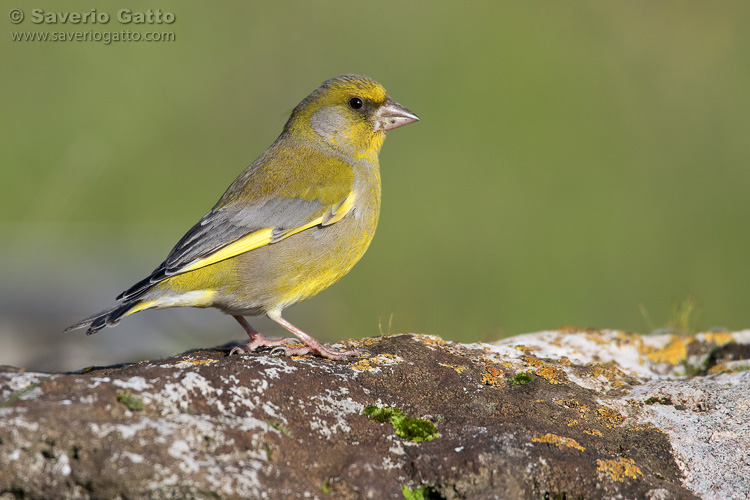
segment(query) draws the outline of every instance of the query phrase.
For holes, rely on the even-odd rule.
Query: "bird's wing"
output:
[[[240,176],[213,209],[188,231],[171,251],[164,262],[148,277],[121,294],[117,299],[127,299],[139,296],[154,284],[173,276],[205,267],[266,245],[272,244],[312,227],[330,225],[339,221],[353,209],[356,197],[353,185],[352,166],[336,160],[327,160],[325,179],[320,180],[318,186],[310,186],[310,180],[303,175],[292,175],[284,179],[284,185],[272,193],[264,192],[254,187],[253,182],[259,180],[265,169],[261,167]],[[340,170],[339,175],[330,170]]]

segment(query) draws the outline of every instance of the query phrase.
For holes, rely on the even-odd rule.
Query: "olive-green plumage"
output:
[[[278,139],[254,162],[237,177],[214,207],[178,242],[161,265],[148,277],[121,294],[116,305],[67,329],[87,328],[88,335],[116,323],[123,317],[145,309],[187,306],[217,308],[235,317],[251,337],[251,342],[242,348],[248,351],[262,346],[283,345],[292,340],[270,341],[249,326],[242,316],[266,314],[300,338],[307,346],[300,348],[281,348],[288,354],[315,353],[329,358],[342,359],[355,353],[328,349],[281,317],[282,310],[323,290],[343,277],[363,255],[369,245],[378,222],[381,190],[378,155],[387,131],[418,120],[415,115],[389,98],[381,85],[365,76],[343,75],[325,82],[296,107]]]

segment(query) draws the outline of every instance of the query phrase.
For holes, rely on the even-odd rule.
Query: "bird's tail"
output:
[[[82,328],[87,328],[86,335],[91,335],[104,328],[117,325],[122,317],[129,314],[137,311],[141,301],[136,299],[122,302],[110,308],[89,317],[65,329],[63,333]]]

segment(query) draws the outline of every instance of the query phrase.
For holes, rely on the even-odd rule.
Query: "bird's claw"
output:
[[[236,346],[230,350],[228,356],[232,356],[236,354],[240,355],[250,351],[247,349],[247,345],[243,345],[241,346]]]

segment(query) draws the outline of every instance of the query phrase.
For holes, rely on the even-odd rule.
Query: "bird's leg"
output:
[[[298,348],[286,347],[278,347],[283,351],[286,356],[301,355],[312,353],[328,359],[339,360],[345,360],[352,356],[356,356],[360,354],[359,350],[338,351],[328,348],[312,337],[290,323],[281,316],[280,312],[271,311],[267,313],[267,317],[280,325],[298,337],[306,346]]]
[[[247,344],[235,347],[230,351],[229,355],[245,352],[250,352],[255,350],[260,347],[276,347],[298,342],[297,338],[285,338],[278,340],[272,340],[268,339],[250,325],[243,316],[233,316],[236,321],[240,324],[247,333],[250,338],[250,342]]]

